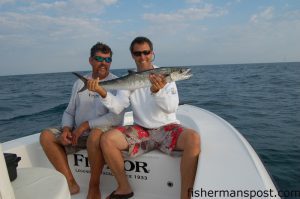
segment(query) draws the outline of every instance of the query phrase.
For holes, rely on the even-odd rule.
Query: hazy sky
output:
[[[114,52],[112,68],[131,68],[135,67],[128,49],[133,38],[141,35],[149,37],[153,42],[156,55],[155,64],[162,66],[250,63],[293,61],[300,61],[300,0],[294,0],[143,0],[59,0],[55,1],[45,0],[0,0],[0,75],[71,71],[90,70],[88,60],[90,49],[97,41],[101,41],[111,46]]]

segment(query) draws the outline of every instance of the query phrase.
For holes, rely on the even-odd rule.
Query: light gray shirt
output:
[[[101,98],[98,93],[87,90],[79,93],[77,92],[85,85],[82,81],[78,79],[73,86],[71,97],[68,105],[66,109],[63,114],[62,121],[62,127],[67,126],[73,128],[79,127],[82,122],[88,121],[90,129],[97,127],[110,126],[114,126],[119,125],[122,123],[124,112],[117,114],[109,111],[103,104],[100,99]],[[110,80],[116,78],[118,77],[110,73],[107,77],[101,81]],[[93,78],[91,74],[84,76],[89,79]],[[111,91],[114,93],[116,91]]]

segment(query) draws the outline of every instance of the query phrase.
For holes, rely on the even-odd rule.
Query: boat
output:
[[[183,125],[194,129],[201,134],[201,152],[198,163],[194,186],[188,193],[192,198],[281,198],[277,194],[277,190],[270,176],[256,152],[247,141],[235,128],[222,118],[207,110],[190,105],[185,104],[178,107],[177,117]],[[155,150],[141,156],[134,158],[128,158],[124,151],[126,173],[134,191],[135,194],[134,199],[175,199],[180,197],[180,161],[181,151],[176,152],[174,156],[169,156]],[[17,180],[25,180],[19,178],[20,172],[25,169],[37,170],[42,169],[50,170],[57,173],[46,157],[39,143],[39,133],[29,136],[2,143],[3,152],[8,153],[14,153],[22,158],[17,169],[18,173]],[[73,154],[68,155],[68,160],[72,171],[81,188],[80,193],[71,196],[72,199],[78,199],[85,198],[87,194],[90,171],[86,149]],[[104,198],[112,192],[117,186],[116,182],[109,168],[105,165],[101,178],[101,186],[102,198]],[[126,112],[124,119],[124,125],[133,123],[132,112]],[[52,194],[58,191],[60,192],[56,198],[63,198],[60,194],[65,194],[64,198],[70,198],[65,190],[51,190]],[[23,193],[21,199],[26,199]],[[64,186],[60,185],[64,189],[68,189]],[[14,190],[14,181],[12,185]]]

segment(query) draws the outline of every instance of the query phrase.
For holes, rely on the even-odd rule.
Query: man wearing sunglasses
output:
[[[118,113],[130,105],[133,111],[134,125],[118,127],[109,131],[103,135],[100,141],[103,154],[108,165],[117,180],[118,186],[116,190],[110,194],[109,198],[130,198],[134,195],[124,170],[124,163],[121,151],[128,150],[130,156],[134,157],[154,149],[158,149],[164,153],[171,154],[175,150],[183,150],[181,162],[181,199],[185,199],[189,198],[188,190],[193,187],[200,150],[200,137],[198,133],[191,129],[182,126],[176,118],[176,112],[179,103],[179,99],[175,82],[167,83],[163,76],[153,74],[148,77],[153,85],[149,88],[140,88],[133,91],[119,91],[116,97],[97,84],[91,89],[98,93],[102,98],[103,103],[113,112]],[[152,63],[154,56],[152,43],[147,37],[137,37],[132,42],[130,48],[131,54],[136,64],[138,72],[156,68]]]
[[[83,87],[83,83],[81,80],[77,80],[73,86],[71,97],[68,105],[63,114],[62,121],[62,126],[58,128],[50,128],[43,130],[40,136],[40,142],[48,158],[55,168],[66,177],[69,187],[70,193],[73,194],[79,193],[80,189],[71,172],[67,159],[67,154],[75,152],[82,149],[87,148],[89,161],[91,172],[91,176],[89,184],[88,199],[100,198],[100,192],[99,187],[100,181],[100,177],[104,163],[103,156],[99,145],[100,137],[103,132],[108,130],[113,126],[119,125],[122,121],[123,117],[123,113],[117,114],[111,112],[101,103],[99,94],[88,90],[78,93],[79,90]],[[91,49],[89,60],[89,62],[92,67],[92,72],[86,75],[86,78],[101,81],[110,80],[116,78],[116,76],[109,72],[113,54],[110,47],[105,44],[97,42]]]

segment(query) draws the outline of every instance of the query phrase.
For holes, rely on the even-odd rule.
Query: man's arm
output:
[[[124,114],[124,110],[121,114],[115,114],[111,112],[109,112],[100,117],[87,121],[83,122],[81,125],[74,130],[71,139],[72,137],[72,144],[73,146],[77,145],[78,139],[83,133],[87,131],[96,127],[107,126],[107,127],[120,125],[122,123]]]
[[[71,144],[72,140],[72,128],[70,127],[64,126],[62,129],[62,134],[58,137],[60,138],[58,138],[62,145],[66,146],[67,145]]]
[[[124,113],[126,111],[122,111],[120,114],[116,114],[112,112],[109,112],[102,116],[88,121],[89,125],[91,129],[96,127],[103,126],[114,126],[121,125],[123,121]]]
[[[176,85],[175,82],[167,83],[164,77],[160,75],[150,74],[149,79],[152,85],[150,88],[157,105],[165,112],[168,113],[172,113],[176,111],[178,107],[179,102],[179,98]]]
[[[155,97],[156,104],[166,112],[168,113],[172,113],[176,111],[178,107],[179,103],[179,99],[177,89],[175,82],[170,82],[172,83],[168,83],[164,88],[159,90],[157,93],[153,94],[154,99]]]
[[[78,86],[80,86],[80,82],[77,80],[74,84],[72,88],[72,91],[70,99],[68,105],[63,114],[62,119],[62,127],[70,127],[72,129],[74,126],[75,120],[76,102],[76,97],[78,89]]]
[[[73,131],[72,136],[72,144],[73,146],[77,145],[78,138],[86,131],[90,130],[90,127],[88,122],[86,121],[80,124],[82,125],[79,126]]]
[[[91,91],[96,92],[102,97],[100,99],[105,106],[112,112],[116,114],[119,114],[126,108],[130,105],[130,102],[129,97],[131,92],[126,90],[118,90],[116,95],[111,94],[111,93],[106,91],[103,87],[99,85],[99,78],[95,79],[97,80],[92,79],[88,80],[87,84],[87,88]]]

